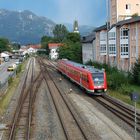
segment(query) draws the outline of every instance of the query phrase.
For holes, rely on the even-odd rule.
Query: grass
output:
[[[27,63],[27,61],[25,61],[21,66],[21,72],[18,73],[14,79],[13,77],[13,82],[11,83],[10,84],[6,93],[0,101],[0,115],[3,115],[7,108],[11,100],[11,99],[15,92],[17,88],[20,81],[21,76],[24,70]]]
[[[130,98],[130,95],[129,94],[125,94],[120,92],[116,90],[108,90],[109,95],[122,101],[128,104],[133,105],[133,103]],[[139,93],[140,96],[140,86],[132,85],[130,87],[125,87],[127,88],[129,88],[134,89],[132,90],[136,92]],[[140,108],[140,98],[139,101],[137,103],[137,107]]]

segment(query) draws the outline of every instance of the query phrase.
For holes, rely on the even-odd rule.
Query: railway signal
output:
[[[137,120],[136,107],[136,103],[139,99],[139,94],[135,92],[133,92],[132,94],[131,92],[130,98],[131,96],[131,101],[135,102],[134,103],[134,108],[135,112],[134,110],[134,115],[135,119],[134,117],[135,121],[135,124],[134,127],[135,125],[134,134],[135,132],[134,136],[134,140],[138,139],[137,138]]]

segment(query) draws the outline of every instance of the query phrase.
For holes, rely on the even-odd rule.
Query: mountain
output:
[[[79,25],[79,31],[81,35],[81,36],[85,36],[91,34],[89,33],[93,33],[91,32],[96,28],[88,25]],[[73,25],[68,23],[64,23],[64,24],[71,33],[73,30]]]
[[[18,42],[22,44],[37,43],[39,43],[42,36],[45,35],[52,36],[52,31],[55,25],[55,23],[54,22],[50,20],[45,17],[41,17],[36,15],[30,11],[26,10],[21,12],[5,10],[6,9],[0,9],[0,37],[4,37],[9,39],[10,41],[14,42]]]

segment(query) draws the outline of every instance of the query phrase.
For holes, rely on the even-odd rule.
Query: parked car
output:
[[[13,65],[8,66],[7,71],[14,71],[16,68],[16,64],[11,64]]]

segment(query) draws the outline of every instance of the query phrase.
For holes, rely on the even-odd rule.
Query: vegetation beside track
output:
[[[9,86],[6,93],[2,98],[0,101],[0,115],[3,115],[9,104],[11,99],[15,92],[17,88],[21,77],[23,72],[24,72],[25,67],[27,63],[27,60],[25,61],[17,67],[16,74],[17,75],[13,78],[9,78],[8,82],[9,84]]]

